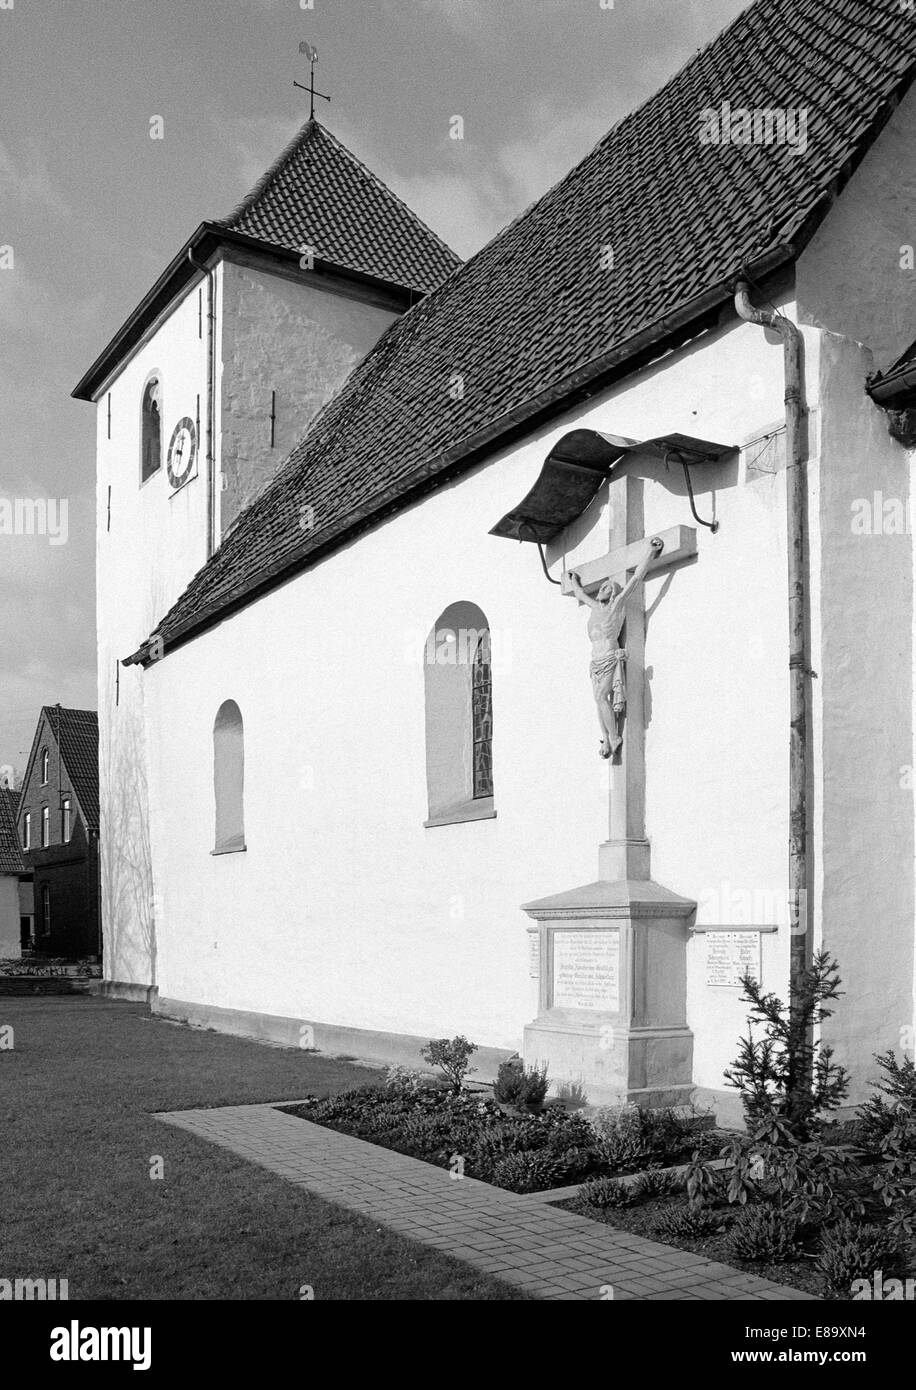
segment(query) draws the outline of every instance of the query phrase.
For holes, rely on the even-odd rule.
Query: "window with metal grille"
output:
[[[473,798],[493,797],[492,749],[492,687],[490,649],[490,635],[488,630],[480,636],[473,662],[472,687],[473,790]]]

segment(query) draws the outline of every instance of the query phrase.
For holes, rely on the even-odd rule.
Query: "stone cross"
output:
[[[645,833],[645,610],[644,587],[640,582],[631,592],[625,605],[625,646],[627,653],[627,707],[618,762],[610,763],[609,838],[599,849],[599,878],[608,881],[650,879],[650,849]],[[624,584],[628,570],[634,569],[646,552],[647,540],[643,512],[643,479],[626,475],[609,482],[609,553],[599,559],[574,566],[584,589],[591,593],[610,577]],[[665,547],[649,567],[650,574],[696,555],[696,531],[693,527],[677,526],[656,533]],[[564,572],[562,592],[571,596],[573,591]]]

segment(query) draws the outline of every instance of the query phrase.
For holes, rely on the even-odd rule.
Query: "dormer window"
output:
[[[48,784],[49,776],[49,750],[43,749],[41,755],[41,785],[44,786]]]
[[[161,379],[158,373],[154,373],[148,379],[144,387],[141,409],[141,484],[145,482],[162,467],[162,388]]]

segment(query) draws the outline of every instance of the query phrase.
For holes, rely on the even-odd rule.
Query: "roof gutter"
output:
[[[789,652],[790,706],[789,750],[789,848],[790,1012],[799,1008],[801,985],[809,961],[810,925],[808,918],[807,795],[810,665],[807,625],[807,526],[806,413],[803,395],[803,338],[798,326],[780,312],[757,309],[750,303],[748,283],[741,281],[735,295],[735,310],[744,321],[775,330],[783,340],[785,394]],[[811,1077],[795,1076],[789,1089],[807,1089]]]
[[[400,510],[473,466],[498,445],[503,446],[577,403],[590,397],[685,340],[685,330],[692,326],[699,331],[704,321],[732,300],[737,276],[732,276],[655,321],[651,326],[552,384],[549,388],[508,411],[462,441],[415,468],[409,476],[373,495],[335,526],[293,554],[282,557],[226,597],[204,607],[178,627],[167,639],[166,652],[175,649],[346,543],[395,510]],[[763,278],[794,262],[797,252],[789,242],[777,244],[747,269],[756,278]],[[155,634],[121,663],[146,665],[163,657],[162,638]],[[155,636],[157,656],[151,655]]]

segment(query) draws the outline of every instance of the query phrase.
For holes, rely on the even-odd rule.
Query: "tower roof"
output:
[[[437,287],[461,262],[460,258],[407,207],[390,189],[313,117],[307,122],[238,207],[222,224],[230,229],[302,253],[307,246],[322,260],[403,286],[427,292]]]

